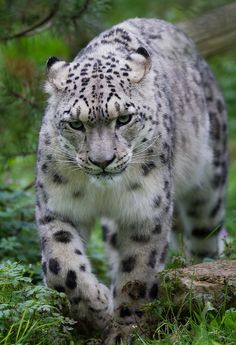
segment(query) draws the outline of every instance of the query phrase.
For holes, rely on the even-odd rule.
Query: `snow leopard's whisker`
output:
[[[58,162],[60,163],[65,167],[73,167],[77,169],[82,169],[78,162],[76,162],[75,157],[67,151],[66,151],[61,148],[50,148]]]
[[[50,150],[57,152],[60,152],[66,154],[70,154],[70,152],[68,151],[69,150],[61,147],[58,147],[54,148],[50,147]]]
[[[160,137],[160,135],[156,137],[154,141],[153,142],[153,138],[149,140],[148,140],[145,142],[136,147],[135,146],[134,152],[137,153],[142,153],[149,149],[151,146],[155,145]],[[146,147],[147,143],[151,143],[148,146],[147,145]],[[141,151],[140,149],[141,146]]]
[[[133,165],[142,165],[146,163],[143,161],[133,161],[128,164]]]
[[[78,166],[79,167],[75,167],[71,169],[70,168],[70,172],[75,172],[84,170]]]
[[[158,136],[154,136],[149,139],[146,139],[146,141],[138,143],[140,144],[136,146],[135,149],[140,148],[138,147],[144,146],[148,143],[155,144],[153,143],[157,143],[155,142],[160,138],[160,134],[156,135]]]
[[[141,153],[143,154],[139,154],[135,155],[135,154],[131,157],[135,159],[138,158],[145,158],[145,159],[153,157],[157,158],[158,156],[158,154],[157,153],[153,154],[152,153],[148,154],[149,153],[145,154]]]
[[[142,161],[142,163],[145,161],[147,161],[147,159],[156,159],[158,158],[158,154],[148,154],[144,155],[143,154],[139,155],[133,155],[132,160],[131,158],[131,162],[136,162],[138,159],[138,161]]]
[[[70,167],[74,167],[72,168],[83,170],[83,168],[80,163],[74,160],[73,162],[69,161],[67,161],[68,165],[70,165]]]
[[[81,170],[81,167],[74,162],[63,160],[59,160],[59,162],[63,163],[65,166],[74,168],[78,168],[78,166]]]
[[[66,161],[71,164],[74,164],[76,162],[75,157],[75,156],[61,149],[57,149],[59,148],[52,150],[54,154],[58,160],[58,161],[62,162],[66,162]]]

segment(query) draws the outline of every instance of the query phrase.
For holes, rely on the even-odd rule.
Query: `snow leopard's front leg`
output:
[[[135,213],[136,217],[131,220],[129,224],[125,224],[121,221],[119,225],[119,231],[117,235],[117,248],[119,252],[119,264],[118,271],[113,283],[114,285],[114,316],[116,321],[121,325],[120,330],[125,329],[127,325],[131,326],[132,332],[132,325],[145,322],[145,314],[143,311],[144,304],[158,297],[158,280],[156,276],[156,272],[163,270],[165,258],[167,253],[173,206],[171,184],[170,179],[160,176],[157,189],[153,189],[151,193],[145,193],[145,200],[140,197],[140,201],[143,206],[143,214],[140,210],[139,214]],[[108,344],[112,343],[112,340],[107,342]]]
[[[44,280],[48,287],[55,289],[60,292],[65,292],[71,304],[72,314],[73,318],[82,321],[82,328],[86,327],[98,329],[104,329],[109,326],[111,320],[113,309],[113,304],[109,289],[105,285],[101,284],[92,272],[90,263],[85,254],[85,250],[82,238],[79,234],[79,226],[75,226],[69,219],[48,211],[42,204],[42,196],[39,195],[44,193],[42,184],[39,184],[37,189],[40,202],[37,207],[36,215],[41,243],[42,251],[42,266],[44,274]]]
[[[121,324],[126,324],[135,323],[142,318],[142,307],[148,300],[152,300],[158,297],[158,282],[155,274],[163,269],[165,257],[167,252],[168,244],[169,223],[167,226],[156,217],[150,220],[144,219],[142,223],[138,223],[133,226],[127,226],[126,230],[128,235],[126,239],[121,236],[120,243],[120,263],[117,277],[114,283],[114,308],[115,316]]]

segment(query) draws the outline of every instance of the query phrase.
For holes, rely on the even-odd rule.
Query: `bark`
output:
[[[185,311],[194,308],[195,303],[203,307],[207,305],[217,309],[222,306],[226,308],[236,307],[236,260],[231,260],[227,261],[219,260],[220,261],[208,262],[199,264],[187,267],[188,268],[173,270],[168,270],[160,273],[160,295],[162,299],[166,300],[166,299],[170,300],[173,306]]]

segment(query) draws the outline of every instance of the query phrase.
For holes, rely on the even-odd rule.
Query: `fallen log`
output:
[[[225,308],[236,307],[236,260],[217,260],[219,261],[201,263],[181,269],[163,271],[159,274],[160,280],[160,296],[161,300],[169,300],[173,306],[179,308],[185,312],[193,308],[194,310],[194,303],[203,307],[207,304],[216,309],[223,306]]]

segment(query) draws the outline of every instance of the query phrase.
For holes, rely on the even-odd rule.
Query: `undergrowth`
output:
[[[52,290],[40,285],[32,285],[31,268],[14,262],[7,261],[0,265],[0,344],[5,345],[67,345],[82,345],[86,342],[78,338],[72,331],[75,322],[68,317],[68,303],[64,294]],[[152,320],[151,328],[154,335],[145,339],[137,335],[135,342],[138,345],[152,345],[156,344],[165,345],[232,345],[236,344],[236,308],[225,309],[225,305],[221,304],[220,308],[214,308],[210,303],[206,303],[204,307],[196,304],[193,309],[189,306],[190,313],[184,314],[180,312],[176,313],[175,307],[171,298],[165,298],[146,305],[145,309]],[[97,343],[101,344],[98,339],[90,339],[87,343],[93,345]]]
[[[68,310],[68,303],[64,294],[60,294],[55,291],[39,285],[36,286],[32,284],[31,269],[27,270],[27,266],[24,266],[15,262],[7,261],[0,265],[0,344],[5,345],[19,345],[23,344],[36,345],[62,345],[67,344],[74,321],[63,315],[63,310]]]
[[[154,325],[151,322],[149,327],[153,329],[152,339],[142,339],[138,336],[139,340],[135,344],[153,345],[157,343],[161,345],[231,345],[236,344],[236,308],[230,307],[226,299],[223,295],[218,307],[214,306],[210,301],[205,302],[192,296],[191,291],[184,297],[181,304],[174,302],[174,295],[178,294],[178,283],[172,280],[162,280],[162,286],[164,293],[162,297],[154,302],[145,306],[146,313],[149,313]]]

